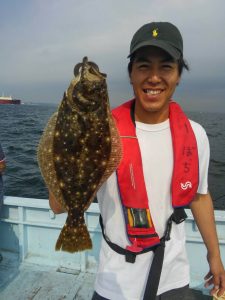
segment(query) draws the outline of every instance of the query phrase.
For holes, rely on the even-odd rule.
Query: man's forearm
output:
[[[6,167],[6,165],[5,160],[1,160],[0,163],[0,173],[3,173]]]
[[[209,193],[205,195],[199,194],[198,194],[192,202],[190,206],[193,215],[196,223],[198,227],[205,244],[209,254],[212,255],[219,255],[219,246],[215,223],[214,212],[212,201],[212,199]]]

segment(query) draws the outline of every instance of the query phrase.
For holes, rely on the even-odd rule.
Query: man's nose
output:
[[[160,73],[158,69],[154,68],[150,70],[148,76],[148,82],[155,83],[157,83],[161,81]]]

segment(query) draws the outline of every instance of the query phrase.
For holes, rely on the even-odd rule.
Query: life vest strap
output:
[[[127,257],[134,256],[149,252],[150,251],[155,251],[155,249],[161,245],[166,241],[170,240],[170,235],[172,227],[172,221],[176,223],[177,224],[179,224],[184,221],[187,217],[187,216],[183,207],[179,208],[175,208],[173,213],[168,220],[164,234],[164,235],[160,240],[160,244],[149,248],[145,248],[140,251],[136,252],[131,251],[127,249],[123,248],[116,244],[110,241],[105,234],[102,217],[100,214],[99,221],[101,228],[103,237],[112,250],[113,250],[119,254],[124,255]],[[134,261],[132,262],[135,262],[135,258]]]
[[[143,300],[155,300],[158,288],[160,278],[163,264],[165,249],[165,242],[169,240],[170,240],[170,235],[172,227],[172,222],[179,224],[184,221],[187,217],[187,216],[183,207],[179,208],[175,208],[173,213],[168,220],[167,223],[164,235],[161,239],[160,241],[161,241],[160,245],[156,248],[149,273],[147,281],[144,295]]]
[[[103,237],[110,248],[119,254],[124,255],[125,257],[126,262],[133,263],[134,263],[136,259],[136,255],[138,255],[149,252],[150,251],[155,251],[158,245],[155,246],[150,248],[145,248],[138,252],[134,252],[120,246],[110,241],[105,234],[104,230],[103,219],[102,221],[102,217],[100,214],[99,221],[101,228]]]
[[[105,234],[102,217],[100,214],[99,220],[102,232],[103,237],[110,248],[119,254],[124,255],[126,262],[131,263],[135,263],[136,256],[150,251],[154,251],[154,255],[151,267],[149,272],[147,281],[144,295],[143,300],[155,300],[158,288],[164,258],[165,246],[166,241],[170,240],[170,235],[172,227],[172,222],[179,224],[185,220],[187,216],[183,207],[179,208],[175,208],[173,213],[168,220],[164,234],[164,235],[160,240],[160,244],[150,248],[145,248],[138,252],[133,252],[127,249],[123,248],[116,244],[110,241]]]

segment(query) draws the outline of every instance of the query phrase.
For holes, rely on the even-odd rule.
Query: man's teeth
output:
[[[144,92],[148,94],[155,95],[162,93],[161,92],[161,90],[153,90],[145,89]]]

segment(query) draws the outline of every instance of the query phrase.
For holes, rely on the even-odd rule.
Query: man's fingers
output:
[[[204,285],[206,288],[210,286],[211,285],[213,285],[213,278],[211,278],[207,280]]]
[[[205,277],[204,276],[204,280],[208,280],[212,275],[210,271],[209,271]]]

